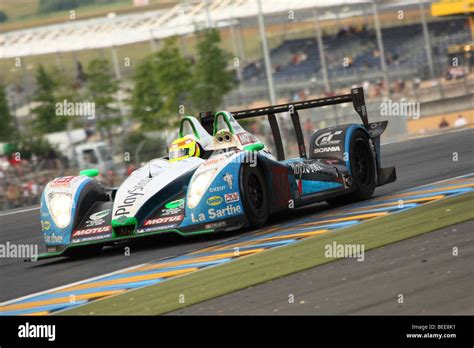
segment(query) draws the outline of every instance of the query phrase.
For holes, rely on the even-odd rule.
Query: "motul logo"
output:
[[[110,231],[111,230],[111,226],[104,226],[102,227],[92,228],[81,230],[76,230],[73,234],[74,237],[89,235],[98,234]]]
[[[171,222],[177,222],[182,220],[184,216],[182,215],[175,215],[177,216],[162,217],[162,218],[147,220],[144,225],[146,226],[157,225],[163,224]]]

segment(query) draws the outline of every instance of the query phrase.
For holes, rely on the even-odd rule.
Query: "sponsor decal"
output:
[[[228,216],[235,215],[241,212],[242,210],[240,206],[239,205],[235,206],[231,205],[229,205],[225,208],[221,209],[216,209],[212,208],[208,210],[208,214],[210,219],[220,218]]]
[[[184,219],[184,215],[174,215],[176,216],[161,217],[161,218],[146,220],[144,226],[151,226],[158,225],[167,224],[171,222],[178,222]]]
[[[221,196],[213,196],[207,199],[207,204],[211,206],[215,206],[220,204],[224,201],[223,200]]]
[[[106,210],[100,211],[95,213],[91,215],[90,215],[89,219],[96,221],[101,219],[105,217],[110,213],[110,209],[108,209]]]
[[[184,207],[184,199],[179,199],[177,200],[176,200],[169,202],[165,204],[165,208],[169,209],[180,208]]]
[[[110,213],[110,209],[105,210],[101,211],[100,211],[90,215],[89,218],[90,219],[86,221],[86,227],[90,227],[99,226],[105,223],[105,219],[104,218]]]
[[[111,231],[111,226],[102,226],[104,227],[86,228],[88,229],[77,230],[73,232],[72,236],[75,237],[86,236],[99,234],[109,232]]]
[[[42,229],[42,231],[47,231],[49,230],[51,226],[51,222],[46,220],[45,221],[41,221]]]
[[[59,235],[57,235],[54,233],[50,234],[52,235],[45,235],[44,237],[45,243],[62,243],[63,241],[63,236]]]
[[[240,205],[228,205],[224,208],[220,209],[210,208],[208,212],[209,219],[213,219],[226,217],[242,213],[242,209]],[[191,221],[194,223],[198,222],[202,222],[206,220],[206,217],[204,213],[201,213],[197,214],[197,216],[192,213],[191,214]]]
[[[117,221],[121,222],[122,224],[126,219],[127,221],[128,217],[123,215],[121,216],[118,218],[117,217]]]
[[[54,179],[52,182],[51,186],[55,187],[62,186],[69,186],[71,182],[75,177],[76,176],[65,176],[67,177],[62,177]]]
[[[233,192],[235,193],[231,193],[225,194],[224,198],[226,203],[230,203],[239,201],[239,193],[237,192]]]
[[[331,147],[316,148],[314,151],[314,153],[320,153],[331,152],[335,152],[340,151],[340,147],[338,146],[329,146]]]
[[[170,209],[162,209],[160,215],[165,216],[173,215],[177,215],[181,213],[182,212],[182,208],[180,207],[176,208]]]
[[[126,209],[132,206],[134,206],[133,205],[139,196],[143,196],[145,194],[140,191],[143,191],[148,183],[153,179],[151,178],[145,178],[141,180],[137,183],[137,184],[127,191],[128,194],[120,205],[118,205],[114,215],[117,216],[121,215],[125,215],[129,213],[130,212]]]
[[[326,132],[317,137],[315,141],[315,145],[318,146],[330,146],[337,145],[342,141],[339,139],[333,139],[333,137],[341,134],[342,133],[341,129],[333,132]]]
[[[223,176],[223,180],[226,182],[230,189],[233,189],[233,175],[229,173],[227,173]]]
[[[258,141],[256,137],[254,135],[247,132],[237,133],[236,135],[238,138],[241,144],[241,145],[245,145],[253,143]]]
[[[160,225],[149,227],[138,229],[137,232],[138,234],[143,233],[152,232],[162,230],[171,229],[177,227],[178,224],[176,223],[172,224],[164,225]]]
[[[204,164],[204,166],[210,166],[218,163],[224,160],[226,158],[222,155],[220,155],[216,157],[213,157],[207,160]]]
[[[322,169],[320,165],[316,163],[312,162],[312,163],[301,162],[298,162],[294,163],[289,163],[289,164],[292,168],[294,175],[310,174],[313,173],[321,171]]]
[[[226,221],[218,221],[220,222],[208,223],[210,224],[205,224],[205,229],[212,229],[224,227],[228,224],[227,223]]]
[[[219,192],[225,190],[225,186],[223,184],[222,186],[218,186],[210,188],[209,187],[209,192],[213,193],[214,192]]]
[[[216,153],[206,161],[203,165],[204,166],[210,166],[215,165],[227,159],[233,155],[236,151],[236,150],[241,151],[236,148],[231,148],[233,149],[224,149],[216,150]]]

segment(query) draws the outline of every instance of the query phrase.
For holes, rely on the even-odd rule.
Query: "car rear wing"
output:
[[[350,94],[315,99],[292,103],[269,106],[232,112],[232,116],[238,120],[261,116],[267,116],[273,136],[278,160],[284,160],[284,152],[280,129],[276,117],[277,114],[289,111],[297,139],[300,157],[303,158],[307,157],[303,134],[298,111],[301,110],[331,105],[346,103],[352,103],[355,110],[361,118],[364,127],[369,131],[370,126],[368,120],[363,89],[362,87],[352,88]],[[201,112],[199,116],[201,123],[208,132],[212,132],[214,117],[213,112]]]

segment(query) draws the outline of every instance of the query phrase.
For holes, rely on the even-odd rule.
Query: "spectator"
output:
[[[456,120],[454,124],[454,127],[463,127],[467,125],[467,121],[466,120],[461,113]]]
[[[6,198],[6,194],[5,189],[6,191],[6,184],[5,186],[2,182],[0,185],[0,210],[4,210],[8,209]]]
[[[137,168],[138,170],[138,166],[134,165],[136,164],[131,163],[127,166],[126,175],[129,176],[130,176],[132,172],[136,170]]]
[[[366,80],[365,80],[362,85],[363,89],[364,89],[364,93],[368,93],[369,91],[370,86],[370,82]]]
[[[449,124],[447,120],[446,120],[443,116],[439,125],[440,130],[441,128],[445,128],[449,127]]]
[[[421,79],[418,77],[416,77],[413,81],[413,88],[415,89],[419,89],[421,83]]]
[[[59,168],[57,161],[58,162],[56,151],[54,149],[50,149],[46,157],[47,162],[46,167],[48,169],[55,170]]]
[[[9,184],[6,194],[7,201],[12,209],[20,206],[21,192],[20,186],[12,184]]]

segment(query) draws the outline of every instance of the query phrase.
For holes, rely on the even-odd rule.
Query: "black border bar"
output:
[[[2,348],[18,345],[25,346],[64,346],[64,344],[96,344],[107,345],[126,344],[133,347],[145,343],[154,344],[158,347],[180,344],[191,346],[198,344],[242,344],[251,342],[259,345],[263,344],[280,343],[290,345],[308,343],[315,347],[321,344],[385,344],[424,346],[428,347],[443,346],[449,347],[464,346],[472,347],[474,337],[472,328],[473,316],[178,316],[94,316],[0,317],[1,332],[0,343]],[[45,338],[19,338],[19,325],[23,325],[27,322],[31,325],[55,325],[55,339],[52,343]],[[409,334],[455,334],[455,338],[410,338]],[[432,328],[420,330],[422,326]]]

